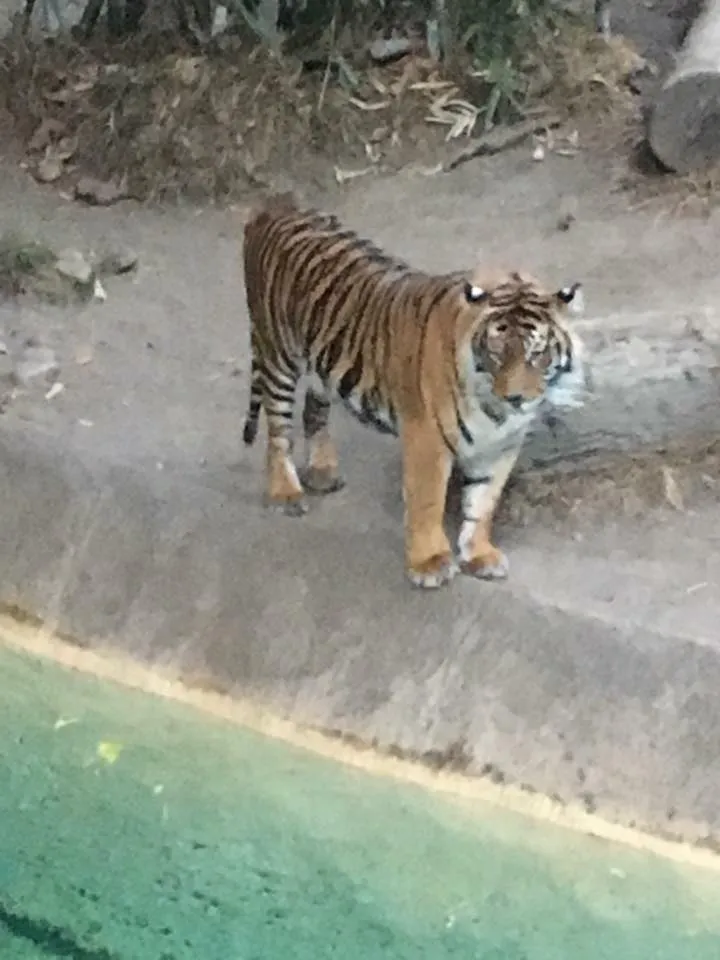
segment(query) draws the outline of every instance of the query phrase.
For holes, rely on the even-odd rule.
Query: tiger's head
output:
[[[544,401],[558,407],[581,406],[589,387],[588,372],[582,357],[582,345],[577,335],[571,331],[567,319],[582,312],[582,291],[579,282],[549,293],[531,277],[517,272],[494,274],[478,272],[465,282],[464,295],[468,305],[480,307],[479,320],[471,338],[471,355],[473,391],[480,395],[487,413],[500,421],[514,412],[531,412]]]

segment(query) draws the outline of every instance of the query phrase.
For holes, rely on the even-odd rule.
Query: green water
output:
[[[14,960],[62,958],[73,960],[409,960],[456,958],[510,960],[718,960],[720,952],[720,876],[688,868],[478,805],[473,811],[413,787],[363,774],[207,717],[188,708],[103,683],[0,648],[0,957]]]

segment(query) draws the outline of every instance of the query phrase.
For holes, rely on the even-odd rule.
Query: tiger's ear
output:
[[[582,286],[578,281],[571,285],[563,287],[556,293],[556,297],[562,307],[568,310],[570,314],[576,316],[581,315],[584,311],[584,298]]]
[[[488,292],[482,287],[467,281],[465,281],[464,293],[466,301],[470,304],[476,305],[484,301],[488,296]]]

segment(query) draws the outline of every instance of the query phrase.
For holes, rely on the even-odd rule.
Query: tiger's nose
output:
[[[505,397],[506,402],[515,409],[519,409],[523,405],[524,399],[523,394],[512,394]]]

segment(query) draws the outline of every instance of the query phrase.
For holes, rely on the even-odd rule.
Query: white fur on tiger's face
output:
[[[544,293],[532,278],[515,273],[488,294],[486,319],[473,338],[471,368],[468,380],[469,390],[486,414],[497,423],[518,415],[533,415],[542,402],[557,407],[576,407],[582,405],[588,390],[589,377],[584,360],[581,340],[565,321],[567,315],[582,313],[582,289],[578,283],[551,294]]]

